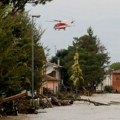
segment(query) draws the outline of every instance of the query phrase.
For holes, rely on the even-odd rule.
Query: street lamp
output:
[[[32,107],[34,104],[33,98],[34,96],[34,29],[33,31],[34,25],[34,18],[39,18],[41,16],[39,15],[32,15]]]

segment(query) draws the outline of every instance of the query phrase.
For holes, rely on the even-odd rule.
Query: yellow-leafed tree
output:
[[[84,81],[82,71],[80,67],[79,60],[79,55],[77,49],[76,50],[74,57],[74,62],[71,68],[71,77],[70,78],[73,82],[73,84],[77,91],[78,84],[79,86],[81,82],[81,85]]]

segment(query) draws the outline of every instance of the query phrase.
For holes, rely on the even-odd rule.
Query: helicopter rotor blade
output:
[[[56,22],[61,22],[61,20],[53,20]]]
[[[63,22],[60,20],[49,20],[51,21],[46,21],[49,22]]]
[[[56,22],[54,21],[45,21],[48,22]]]

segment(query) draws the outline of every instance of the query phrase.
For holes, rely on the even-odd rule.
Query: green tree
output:
[[[93,90],[94,90],[96,85],[97,85],[103,80],[105,72],[106,67],[108,67],[109,61],[108,52],[107,54],[105,46],[100,43],[99,39],[97,39],[97,37],[93,35],[93,31],[91,27],[89,27],[87,31],[88,35],[85,35],[79,38],[75,38],[75,42],[74,43],[77,47],[78,45],[79,51],[80,49],[79,53],[81,60],[80,58],[81,69],[82,67],[85,82],[86,88]]]
[[[38,84],[41,80],[42,79],[41,74],[42,69],[43,61],[45,61],[45,56],[44,51],[42,45],[40,45],[40,41],[39,41],[43,33],[43,31],[38,31],[34,26],[34,30],[32,27],[31,22],[26,13],[19,13],[15,15],[16,16],[10,15],[6,18],[0,20],[0,93],[4,92],[8,95],[15,94],[15,93],[20,91],[23,89],[31,89],[31,54],[32,32],[32,28],[36,34],[33,36],[35,44],[35,71],[36,79],[35,77],[36,88],[37,88],[39,84]],[[0,9],[0,15],[5,15],[7,10],[5,6],[3,10],[1,6]]]
[[[120,62],[114,62],[116,63],[112,63],[110,66],[110,69],[113,70],[120,70]]]
[[[3,3],[3,6],[0,7],[4,8],[6,4],[7,5],[11,5],[11,8],[8,14],[10,13],[15,14],[16,13],[24,10],[25,6],[27,3],[31,3],[35,5],[40,4],[46,4],[44,3],[49,2],[53,0],[0,0],[1,3]]]
[[[68,54],[68,50],[64,49],[60,49],[62,50],[58,50],[55,56],[52,57],[50,61],[53,62],[57,63],[58,59],[60,59],[60,65],[64,65],[66,61],[65,62],[64,57]]]

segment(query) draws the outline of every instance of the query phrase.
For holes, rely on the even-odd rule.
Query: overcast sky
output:
[[[91,26],[94,32],[94,35],[97,35],[101,42],[106,48],[108,53],[109,53],[111,63],[116,62],[120,62],[120,6],[120,0],[53,0],[53,1],[43,6],[44,5],[38,5],[33,7],[32,5],[28,4],[26,6],[26,11],[30,10],[28,11],[32,15],[41,15],[41,17],[40,18],[35,20],[36,24],[46,30],[44,34],[43,35],[41,40],[44,46],[48,46],[49,49],[50,47],[50,52],[51,56],[55,55],[55,51],[61,49],[67,49],[68,46],[72,45],[73,37],[80,37],[87,33],[87,29]],[[66,31],[62,30],[58,31],[53,29],[53,27],[55,23],[53,22],[46,22],[49,21],[56,20],[56,19],[65,21],[68,23],[72,21],[70,20],[75,20],[75,24],[71,27],[65,30]]]

